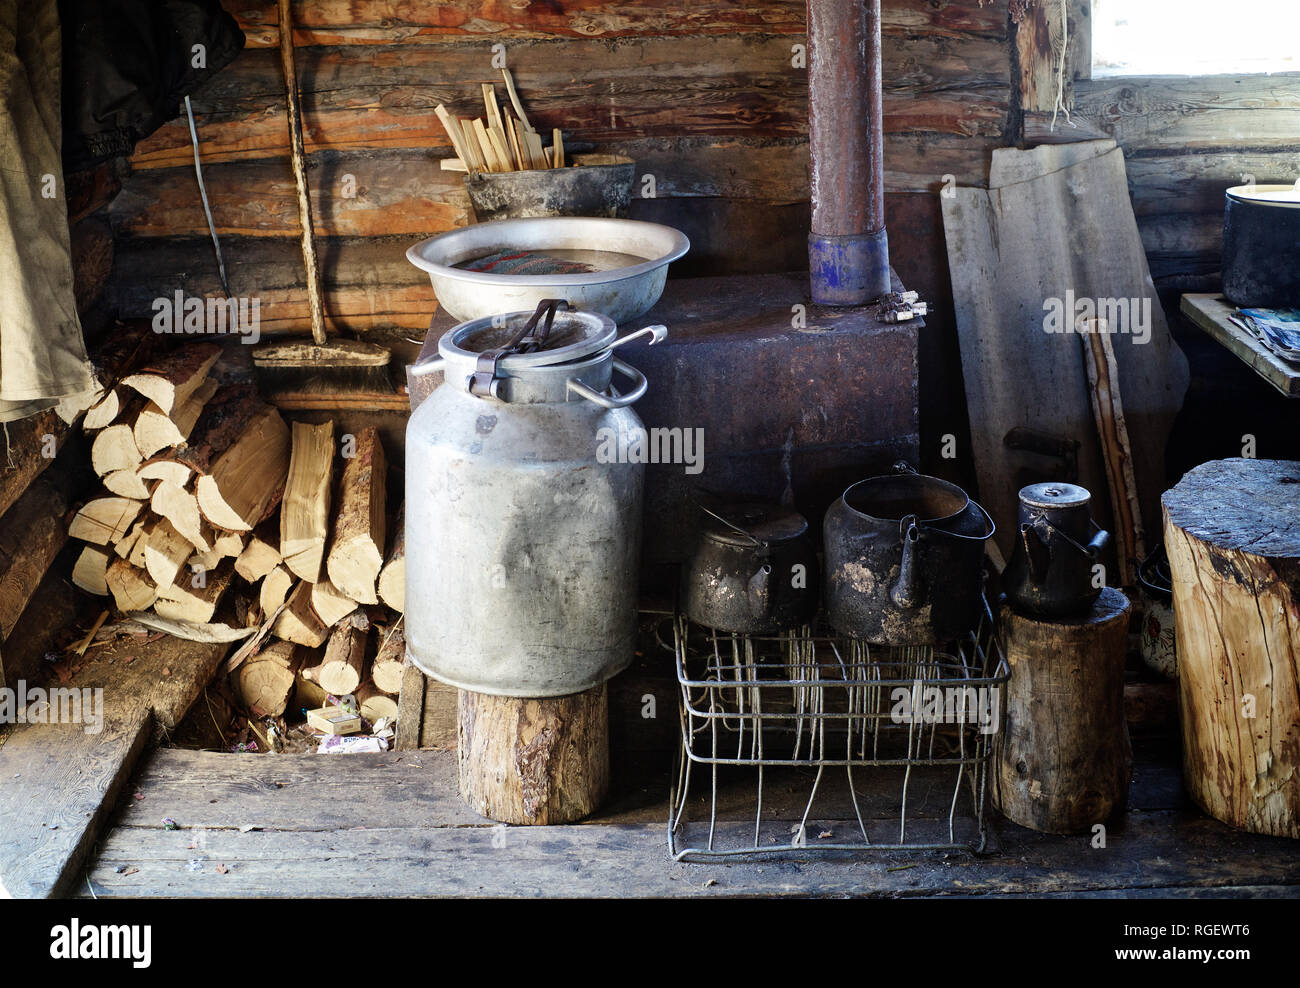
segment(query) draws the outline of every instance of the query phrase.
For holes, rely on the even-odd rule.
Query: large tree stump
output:
[[[1077,618],[1050,619],[1020,615],[1005,604],[1001,607],[1000,626],[1010,671],[997,771],[997,800],[1002,813],[1017,824],[1043,832],[1064,834],[1085,831],[1124,808],[1132,772],[1132,751],[1124,710],[1124,667],[1130,604],[1121,591],[1106,587],[1087,615]]]
[[[593,813],[608,791],[609,773],[607,686],[602,685],[581,693],[554,698],[524,699],[459,691],[458,735],[460,791],[465,802],[479,814],[505,823],[538,825],[568,823]]]
[[[1179,704],[1182,725],[1184,780],[1191,797],[1210,815],[1239,829],[1300,839],[1300,499],[1300,462],[1235,459],[1206,463],[1192,470],[1163,497],[1164,534],[1172,575],[1179,672]]]

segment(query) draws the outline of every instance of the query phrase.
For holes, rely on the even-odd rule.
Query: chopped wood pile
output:
[[[486,118],[473,120],[454,116],[441,103],[434,109],[457,154],[457,159],[443,159],[442,169],[477,173],[559,168],[566,166],[562,131],[554,127],[550,148],[544,147],[542,136],[532,127],[520,101],[510,71],[502,67],[502,73],[510,102],[515,112],[515,117],[499,106],[494,85],[490,83],[481,84]]]
[[[277,718],[347,699],[371,726],[395,723],[405,650],[400,624],[404,592],[402,513],[391,526],[387,514],[387,463],[379,435],[372,426],[339,436],[333,423],[288,422],[249,385],[217,386],[208,375],[220,352],[215,344],[194,344],[176,348],[152,365],[123,378],[87,416],[91,463],[105,489],[82,504],[69,522],[69,535],[85,542],[71,579],[88,593],[111,598],[116,608],[140,622],[200,641],[246,639],[227,664],[235,694],[251,718]]]

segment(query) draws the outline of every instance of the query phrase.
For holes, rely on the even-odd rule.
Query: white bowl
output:
[[[579,311],[600,312],[620,323],[646,313],[662,295],[669,263],[683,256],[690,247],[685,234],[664,225],[626,219],[587,217],[543,217],[499,220],[457,229],[425,240],[410,247],[405,254],[412,263],[428,273],[440,305],[459,321],[535,308],[543,298],[563,298]],[[647,258],[641,263],[582,274],[526,275],[468,271],[454,265],[502,250],[576,250],[604,251]]]

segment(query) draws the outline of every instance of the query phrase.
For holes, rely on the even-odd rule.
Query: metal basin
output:
[[[619,324],[647,312],[662,295],[669,263],[683,256],[690,247],[686,236],[673,228],[648,222],[599,217],[549,217],[499,220],[455,230],[417,243],[407,250],[407,259],[428,273],[441,306],[461,321],[532,308],[544,298],[563,298],[579,311],[602,312]],[[586,273],[536,275],[502,274],[464,270],[455,265],[503,250],[592,251],[644,260]]]

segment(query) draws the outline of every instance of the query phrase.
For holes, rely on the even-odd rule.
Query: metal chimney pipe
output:
[[[819,304],[849,306],[868,303],[891,290],[884,212],[880,0],[807,0],[812,221],[809,244],[812,301]]]

